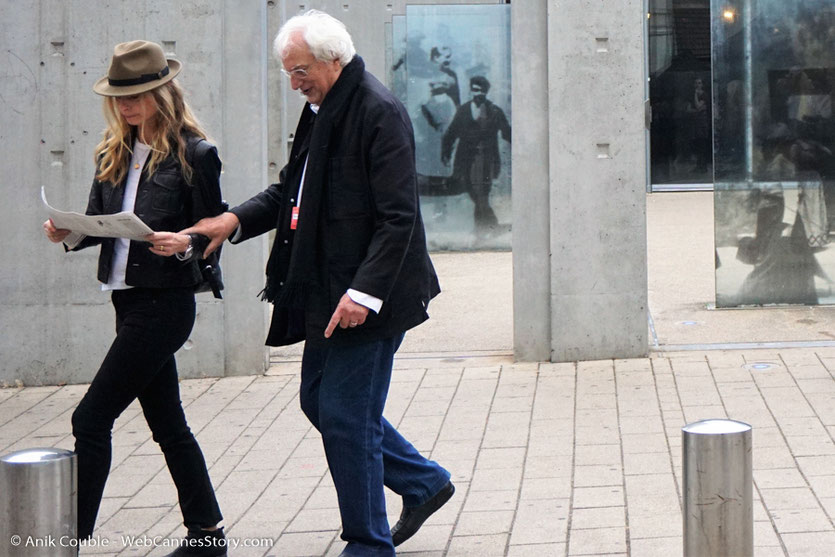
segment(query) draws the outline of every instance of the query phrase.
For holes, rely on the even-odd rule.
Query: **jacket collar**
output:
[[[319,109],[317,116],[321,119],[325,119],[337,124],[345,115],[347,105],[354,92],[359,85],[365,72],[365,65],[363,60],[359,55],[355,55],[349,63],[344,66],[337,80],[325,97]]]

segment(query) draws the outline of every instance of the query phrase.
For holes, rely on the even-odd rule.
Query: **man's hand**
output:
[[[240,224],[237,216],[230,212],[226,212],[214,217],[203,218],[191,227],[180,231],[181,234],[187,234],[192,233],[201,234],[210,238],[210,242],[204,252],[204,257],[207,256],[217,249],[236,229]]]
[[[341,298],[336,308],[324,333],[324,338],[330,338],[337,325],[344,329],[351,328],[361,325],[365,322],[369,309],[366,307],[353,301],[346,292]]]

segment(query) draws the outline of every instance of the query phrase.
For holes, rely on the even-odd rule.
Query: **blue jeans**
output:
[[[92,535],[97,515],[111,464],[111,434],[114,422],[133,400],[138,398],[154,439],[160,446],[177,490],[185,525],[192,529],[216,525],[222,518],[202,452],[187,424],[180,398],[177,370],[174,354],[189,337],[195,318],[195,300],[191,288],[150,289],[135,288],[113,291],[112,298],[117,320],[117,335],[88,390],[73,413],[72,422],[78,466],[78,538],[85,539]]]
[[[342,539],[348,543],[344,554],[352,556],[395,556],[385,506],[384,485],[402,497],[406,506],[420,505],[437,493],[450,480],[450,474],[436,463],[424,457],[382,416],[390,382],[394,355],[403,338],[401,333],[395,337],[353,346],[344,346],[332,343],[307,342],[303,353],[300,398],[302,410],[321,434],[327,460],[337,493],[343,529]]]

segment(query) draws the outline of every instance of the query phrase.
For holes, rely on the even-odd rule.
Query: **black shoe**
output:
[[[189,529],[186,537],[180,542],[181,544],[174,552],[167,555],[166,557],[227,557],[227,543],[222,527],[212,531],[199,529],[195,530]]]
[[[439,509],[451,498],[454,493],[455,489],[452,483],[448,482],[441,490],[423,504],[415,507],[404,507],[397,523],[391,530],[393,545],[398,546],[414,535],[428,518]]]

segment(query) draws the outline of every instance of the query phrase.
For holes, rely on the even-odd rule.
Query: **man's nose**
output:
[[[302,79],[295,76],[296,75],[291,75],[290,79],[291,87],[292,90],[296,90],[300,87],[302,83]]]

